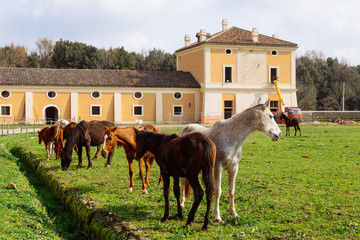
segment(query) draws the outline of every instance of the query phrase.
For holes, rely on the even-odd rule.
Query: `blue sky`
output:
[[[196,34],[201,28],[212,34],[221,31],[221,19],[227,19],[229,27],[234,26],[248,30],[256,27],[261,34],[270,36],[275,33],[279,34],[281,39],[293,42],[299,45],[297,56],[303,55],[307,50],[317,50],[322,52],[325,57],[335,57],[351,65],[360,65],[360,20],[359,16],[360,1],[356,0],[229,0],[79,0],[0,0],[0,48],[13,43],[17,45],[24,45],[29,51],[36,50],[36,41],[45,37],[55,42],[61,39],[80,42],[100,48],[119,47],[124,46],[127,51],[146,51],[155,47],[171,53],[184,46],[184,35],[189,34],[194,43]]]

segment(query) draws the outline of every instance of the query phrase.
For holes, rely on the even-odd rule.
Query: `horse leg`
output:
[[[290,136],[290,127],[288,126],[286,126],[286,136]]]
[[[98,145],[97,148],[97,150],[93,158],[93,160],[96,160],[98,157],[99,151],[100,153],[101,145]]]
[[[294,126],[295,132],[295,137],[297,133],[297,128],[295,124]]]
[[[232,169],[228,170],[228,175],[229,193],[229,210],[231,215],[235,217],[237,216],[237,214],[235,210],[234,202],[235,188],[235,181],[238,170],[238,164],[236,164]]]
[[[82,168],[82,146],[78,145],[77,144],[78,152],[78,163],[79,161],[77,168],[78,169]]]
[[[127,158],[129,166],[129,173],[130,181],[130,185],[127,191],[129,193],[131,193],[133,189],[134,184],[133,183],[133,160],[129,158]]]
[[[214,181],[212,175],[210,175],[210,178],[208,173],[205,177],[203,170],[203,180],[206,187],[205,194],[206,192],[206,198],[207,204],[206,213],[204,219],[204,223],[202,229],[202,230],[206,230],[208,225],[210,221],[210,213],[211,205],[214,193],[215,185],[214,186]]]
[[[184,208],[186,201],[189,199],[191,191],[191,187],[188,180],[185,178],[180,178],[181,182],[181,204],[182,208]]]
[[[303,136],[301,134],[301,130],[299,126],[300,125],[297,125],[298,131],[299,129],[300,136]]]
[[[148,193],[146,189],[146,185],[144,177],[143,168],[143,161],[146,161],[144,156],[140,159],[139,160],[139,174],[142,181],[143,194],[147,194]]]
[[[87,142],[86,145],[86,150],[88,161],[88,168],[87,168],[88,170],[92,168],[91,156],[90,147],[90,142]]]
[[[170,175],[162,173],[163,179],[164,184],[163,189],[165,204],[165,210],[163,218],[162,217],[161,222],[165,222],[167,219],[169,215],[170,209],[169,200],[170,182]]]
[[[106,167],[110,167],[111,165],[111,161],[114,154],[114,149],[112,149],[111,152],[110,151],[107,158],[107,162],[105,166]]]
[[[221,184],[222,170],[223,170],[221,166],[216,167],[216,165],[214,169],[215,188],[215,206],[214,208],[215,220],[213,221],[218,222],[222,222],[222,218],[220,217],[220,213],[219,204],[221,193]]]
[[[186,226],[191,225],[195,217],[195,214],[198,208],[203,197],[204,192],[202,189],[198,180],[198,176],[197,175],[195,176],[190,176],[188,179],[190,184],[193,189],[194,195],[194,201],[191,209],[188,215]]]
[[[180,192],[179,181],[179,177],[175,177],[174,175],[173,179],[174,177],[174,181],[173,190],[174,194],[177,200],[177,205],[178,217],[181,219],[183,219],[182,209],[180,203]]]
[[[49,144],[48,144],[44,142],[45,143],[45,147],[47,155],[47,159],[48,161],[50,157],[49,148]]]

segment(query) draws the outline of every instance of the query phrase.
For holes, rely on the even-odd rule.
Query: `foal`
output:
[[[165,212],[161,222],[165,222],[168,218],[170,209],[169,202],[170,176],[173,176],[174,182],[174,186],[173,190],[177,200],[178,217],[183,218],[182,209],[180,205],[180,199],[179,177],[186,177],[189,181],[194,193],[194,203],[189,213],[186,225],[190,225],[194,218],[204,193],[197,178],[201,170],[203,181],[206,187],[206,191],[207,208],[202,229],[205,230],[210,220],[210,209],[215,187],[214,185],[213,172],[215,161],[216,151],[215,144],[207,137],[201,133],[195,133],[189,134],[181,138],[175,134],[172,135],[146,131],[140,131],[134,128],[136,135],[136,156],[139,160],[148,150],[155,155],[155,159],[159,166],[163,177],[164,186]]]
[[[286,128],[286,136],[290,135],[290,127],[293,126],[294,126],[295,132],[295,137],[298,129],[300,133],[300,137],[301,135],[301,131],[299,125],[299,120],[296,118],[291,118],[293,119],[288,118],[285,114],[282,114],[279,119],[281,120],[283,119],[285,120]]]

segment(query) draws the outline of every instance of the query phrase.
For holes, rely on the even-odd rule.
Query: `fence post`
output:
[[[15,135],[15,122],[13,122],[12,126],[13,124],[13,135]]]

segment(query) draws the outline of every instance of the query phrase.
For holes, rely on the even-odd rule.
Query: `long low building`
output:
[[[0,68],[0,116],[3,121],[51,122],[61,118],[73,121],[86,120],[108,120],[117,123],[137,123],[190,122],[213,123],[218,120],[228,118],[256,104],[259,99],[265,100],[271,98],[270,109],[274,112],[283,110],[285,106],[297,108],[296,87],[296,54],[297,44],[279,39],[279,35],[275,33],[272,37],[263,35],[255,28],[250,32],[236,27],[227,28],[227,20],[222,20],[222,31],[212,35],[202,28],[196,35],[197,39],[193,44],[189,35],[185,35],[185,46],[175,52],[177,59],[177,72],[114,70],[101,70],[18,68]]]

